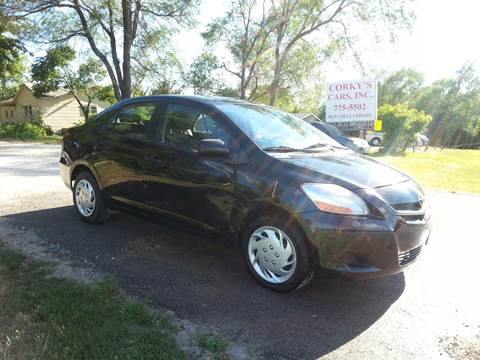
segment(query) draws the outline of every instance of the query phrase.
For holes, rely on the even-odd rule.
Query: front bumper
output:
[[[338,271],[352,278],[362,279],[394,274],[402,271],[415,262],[423,252],[431,231],[430,219],[426,218],[423,222],[410,224],[400,216],[393,216],[386,219],[351,217],[315,212],[303,213],[303,220],[307,226],[307,236],[312,244],[317,248],[320,264],[323,268]]]

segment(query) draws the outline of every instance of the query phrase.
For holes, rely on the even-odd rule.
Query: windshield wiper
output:
[[[347,149],[346,147],[342,146],[335,145],[331,144],[323,143],[318,143],[313,145],[312,145],[305,148],[303,149],[308,149],[323,148],[327,147],[331,148],[342,149]]]
[[[324,143],[318,143],[311,145],[303,149],[312,149],[321,147],[325,147],[329,146],[328,144]]]
[[[302,151],[302,149],[298,149],[287,146],[271,146],[263,148],[264,151],[277,152],[289,152]]]

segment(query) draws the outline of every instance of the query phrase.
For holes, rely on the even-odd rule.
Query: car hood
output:
[[[375,188],[400,183],[409,179],[408,176],[388,166],[366,157],[350,152],[339,151],[329,154],[311,155],[286,157],[279,160],[281,160],[303,168],[308,171],[301,171],[304,173],[308,172],[312,176],[321,178],[330,181],[339,180],[342,182],[350,184],[350,188]]]

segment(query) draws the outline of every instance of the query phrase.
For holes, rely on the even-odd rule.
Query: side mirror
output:
[[[224,156],[229,155],[230,152],[229,149],[223,141],[219,139],[204,139],[199,142],[198,154],[205,156]]]

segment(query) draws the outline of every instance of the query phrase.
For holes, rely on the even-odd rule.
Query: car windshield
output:
[[[216,106],[221,110],[235,122],[255,143],[263,149],[270,150],[280,149],[291,150],[301,150],[329,145],[336,146],[341,146],[328,136],[308,123],[292,115],[269,106],[250,104],[241,104],[223,103]]]

